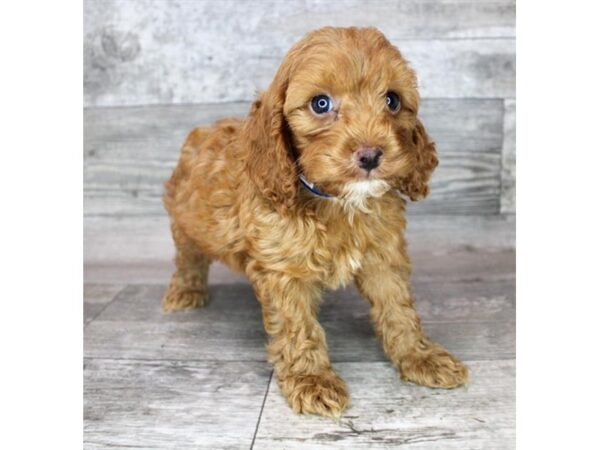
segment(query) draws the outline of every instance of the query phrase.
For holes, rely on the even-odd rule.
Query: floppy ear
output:
[[[247,163],[247,172],[263,196],[268,199],[281,211],[293,206],[297,196],[298,186],[298,180],[294,158],[290,144],[290,134],[283,112],[287,84],[281,71],[280,71],[267,91],[263,94],[253,103],[249,116],[245,122],[243,130],[242,143],[248,146]]]
[[[435,145],[429,138],[421,121],[417,117],[417,122],[412,134],[412,147],[413,166],[410,175],[400,181],[399,190],[414,201],[424,198],[429,194],[429,181],[432,173],[438,164],[438,160]]]

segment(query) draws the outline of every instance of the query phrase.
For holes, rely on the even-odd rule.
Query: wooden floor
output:
[[[210,276],[212,300],[206,308],[167,315],[160,311],[160,299],[170,275],[172,253],[166,218],[89,218],[85,220],[84,448],[231,449],[367,449],[390,448],[431,449],[512,449],[515,445],[515,277],[514,218],[497,216],[419,216],[410,219],[408,235],[414,265],[413,290],[426,332],[467,362],[471,372],[470,385],[453,390],[435,390],[402,382],[382,352],[369,323],[367,305],[352,287],[327,294],[319,317],[326,330],[332,363],[348,383],[353,404],[338,421],[294,414],[281,396],[265,354],[265,340],[259,307],[246,280],[217,264]]]

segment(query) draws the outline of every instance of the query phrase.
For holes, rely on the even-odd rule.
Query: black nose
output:
[[[356,154],[357,163],[359,166],[361,168],[368,171],[372,170],[378,167],[380,163],[380,159],[383,153],[382,149],[378,147],[364,147],[357,151]]]

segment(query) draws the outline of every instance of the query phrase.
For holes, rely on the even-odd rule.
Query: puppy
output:
[[[427,195],[430,176],[438,162],[435,148],[418,116],[419,99],[415,74],[398,50],[375,28],[325,28],[310,32],[287,53],[268,90],[257,97],[246,120],[224,119],[209,127],[195,128],[188,136],[171,179],[166,184],[164,202],[171,219],[172,236],[176,247],[176,268],[161,304],[168,311],[203,306],[208,299],[207,278],[210,261],[216,259],[247,275],[261,304],[265,331],[269,334],[268,352],[282,393],[295,412],[338,417],[350,402],[346,384],[331,367],[324,331],[316,318],[323,288],[336,288],[353,280],[371,308],[370,315],[385,352],[405,380],[432,387],[451,388],[467,382],[467,369],[455,357],[424,334],[410,294],[410,265],[404,237],[406,204],[400,193],[414,201]]]

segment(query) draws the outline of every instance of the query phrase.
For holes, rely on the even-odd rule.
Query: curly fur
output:
[[[195,128],[185,141],[178,164],[166,186],[164,201],[171,218],[172,232],[177,252],[176,269],[162,303],[165,311],[201,306],[207,302],[207,274],[210,261],[216,259],[247,275],[261,304],[265,329],[269,336],[268,353],[284,396],[296,412],[338,416],[349,403],[347,386],[331,367],[323,330],[316,318],[323,288],[336,288],[353,280],[371,306],[371,317],[384,349],[404,379],[434,387],[453,387],[467,382],[467,370],[454,356],[424,336],[409,289],[410,265],[404,237],[406,204],[399,191],[414,200],[427,196],[429,177],[438,163],[435,148],[418,116],[419,101],[415,74],[396,48],[375,28],[324,28],[308,34],[288,52],[268,90],[257,97],[246,120],[224,119],[207,128]],[[355,152],[362,146],[377,146],[384,150],[380,166],[367,174],[356,165]],[[335,111],[318,117],[308,106],[312,97],[325,92],[334,99]],[[298,185],[300,172],[335,198],[317,198]],[[403,106],[397,114],[388,111],[384,98],[389,89],[399,94]]]

